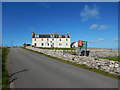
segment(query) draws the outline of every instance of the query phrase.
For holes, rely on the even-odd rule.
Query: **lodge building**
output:
[[[32,46],[39,47],[54,48],[52,47],[59,48],[70,48],[70,35],[68,32],[66,35],[52,34],[35,34],[33,31],[32,36]]]

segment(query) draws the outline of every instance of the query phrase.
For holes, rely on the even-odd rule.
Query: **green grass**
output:
[[[9,76],[6,65],[7,56],[9,51],[9,48],[7,47],[2,47],[2,89],[7,89],[9,80]]]
[[[117,57],[101,57],[102,59],[106,59],[114,61],[119,61],[120,63],[120,56],[115,56]]]
[[[43,49],[56,50],[76,50],[73,48],[48,48],[38,47],[34,47],[37,48]]]
[[[79,55],[75,52],[70,53],[73,55]]]
[[[99,70],[95,68],[91,68],[85,65],[77,64],[73,62],[67,61],[62,59],[56,58],[58,57],[53,57],[49,55],[47,55],[43,53],[35,51],[22,47],[22,48],[30,51],[35,52],[40,54],[54,59],[57,60],[61,61],[65,63],[79,67],[87,70],[90,70],[97,73],[111,77],[116,79],[120,79],[120,76],[112,74],[109,73],[102,70]]]

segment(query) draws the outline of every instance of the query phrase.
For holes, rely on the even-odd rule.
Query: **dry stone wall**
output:
[[[82,56],[72,55],[69,53],[64,53],[64,51],[62,50],[52,50],[42,49],[31,47],[26,47],[26,48],[36,51],[41,52],[48,55],[62,59],[77,63],[78,64],[80,64],[88,66],[92,68],[94,68],[102,70],[112,74],[120,75],[120,62],[116,61],[112,61],[105,59],[95,59],[94,57],[90,57],[93,56],[91,55],[87,57],[88,56]],[[100,50],[100,52],[96,51],[98,53],[102,52]],[[117,55],[116,52],[115,55]],[[108,55],[107,53],[106,56]],[[94,55],[96,54],[92,54]],[[104,51],[103,52],[104,54]]]
[[[118,56],[118,50],[89,50],[90,52],[89,56],[94,57],[107,57]]]

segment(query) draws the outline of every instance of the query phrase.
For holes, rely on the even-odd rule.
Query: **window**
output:
[[[54,38],[52,38],[52,41],[54,41]]]
[[[65,40],[68,41],[68,39]]]
[[[39,38],[39,35],[36,34],[35,37],[38,38]]]
[[[45,45],[43,44],[42,42],[41,46]]]
[[[33,40],[36,41],[36,38]]]
[[[43,37],[41,40],[43,41]]]
[[[66,39],[68,36],[69,35],[65,35]]]
[[[34,42],[34,46],[37,46],[36,42],[35,44]]]
[[[61,38],[61,35],[59,35],[59,38]]]
[[[48,41],[49,41],[48,37],[47,40]]]
[[[48,45],[49,47],[49,42]]]
[[[54,36],[50,35],[51,38]]]
[[[55,36],[56,35],[52,35],[53,39]]]
[[[66,42],[66,47],[68,45]]]
[[[63,44],[59,43],[59,47],[60,46]]]
[[[60,40],[61,42],[61,39]]]

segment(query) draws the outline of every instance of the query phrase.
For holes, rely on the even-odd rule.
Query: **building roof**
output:
[[[70,38],[70,35],[69,34],[65,35],[52,34],[34,34],[33,33],[32,38]]]

